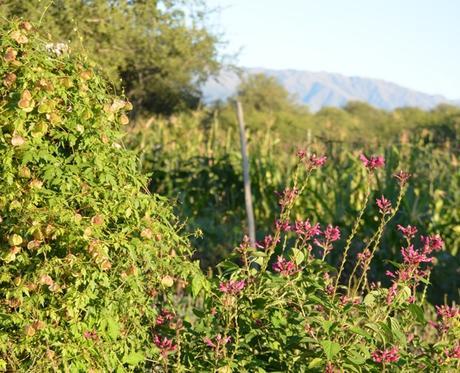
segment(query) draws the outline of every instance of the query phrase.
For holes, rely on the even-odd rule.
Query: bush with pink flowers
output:
[[[367,174],[367,196],[347,237],[342,237],[341,229],[325,222],[311,221],[308,216],[292,216],[292,209],[313,175],[324,163],[326,158],[299,152],[299,164],[294,173],[292,185],[278,194],[280,210],[271,232],[260,242],[252,246],[247,236],[230,257],[218,265],[220,276],[210,279],[211,291],[203,296],[203,303],[194,308],[194,316],[190,316],[178,327],[163,330],[164,334],[162,356],[169,367],[178,370],[231,372],[237,370],[254,372],[277,371],[347,372],[416,371],[457,371],[460,367],[459,353],[460,323],[459,309],[455,305],[438,307],[432,321],[425,296],[436,253],[444,248],[440,236],[417,236],[418,228],[411,226],[400,226],[402,262],[392,262],[393,270],[386,273],[393,284],[388,288],[368,281],[368,273],[375,255],[379,248],[384,230],[398,211],[411,176],[402,170],[394,174],[395,183],[399,185],[399,195],[393,202],[382,196],[371,202],[371,195],[376,194],[375,176],[384,165],[383,157],[362,155],[361,160]],[[380,222],[375,232],[364,244],[364,249],[353,259],[349,253],[361,224],[364,211],[369,208],[375,210],[375,218]],[[327,262],[328,255],[335,250],[335,244],[341,239],[346,241],[338,268],[331,267]],[[344,267],[351,261],[353,271],[345,276]]]

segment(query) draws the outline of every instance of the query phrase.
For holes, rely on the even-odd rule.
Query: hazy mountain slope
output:
[[[349,77],[339,74],[323,72],[313,72],[293,70],[274,70],[259,68],[244,69],[243,74],[260,73],[275,77],[289,92],[295,95],[300,102],[308,105],[312,111],[316,111],[325,106],[342,106],[348,102],[354,100],[363,101],[382,109],[393,109],[399,107],[411,106],[426,109],[430,109],[441,103],[449,103],[458,105],[459,101],[451,101],[440,95],[432,95],[412,90],[393,83],[381,80],[356,77]],[[215,79],[210,80],[202,87],[206,103],[218,100],[224,100],[234,94],[239,83],[240,79],[236,73],[229,71],[224,71]]]

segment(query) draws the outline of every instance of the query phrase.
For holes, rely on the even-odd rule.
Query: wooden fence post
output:
[[[256,242],[255,227],[255,223],[253,209],[251,189],[250,183],[249,164],[247,150],[247,146],[246,139],[244,118],[243,113],[243,109],[240,101],[236,100],[235,104],[236,104],[237,117],[239,125],[240,136],[241,150],[243,165],[243,174],[244,184],[245,202],[247,215],[249,235],[250,241],[252,246],[254,247]]]

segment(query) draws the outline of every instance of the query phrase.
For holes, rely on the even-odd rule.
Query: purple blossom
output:
[[[242,291],[244,289],[245,285],[245,281],[243,280],[238,281],[234,280],[230,280],[226,282],[221,282],[219,286],[219,290],[224,293],[228,294],[235,295]]]
[[[376,200],[376,203],[379,208],[380,213],[384,215],[391,213],[391,206],[392,206],[391,202],[382,195],[381,198]]]
[[[177,347],[177,345],[173,344],[173,343],[172,339],[168,339],[167,337],[163,337],[156,335],[154,337],[154,342],[156,346],[160,349],[163,356],[169,353],[170,352],[174,352]]]
[[[375,350],[371,355],[374,362],[381,363],[388,363],[397,362],[399,359],[398,347],[394,346],[392,348],[383,350]]]
[[[411,265],[416,266],[420,264],[421,263],[427,263],[432,262],[433,258],[430,258],[425,255],[425,253],[415,250],[413,245],[409,245],[407,248],[403,248],[401,249],[401,253],[403,257],[405,263]]]
[[[393,175],[398,181],[401,187],[403,187],[407,182],[411,176],[412,175],[402,170],[397,173]]]
[[[319,223],[317,223],[312,225],[308,219],[304,221],[299,220],[295,222],[293,229],[297,234],[302,236],[306,240],[310,240],[312,237],[317,236],[321,234],[320,226]]]
[[[372,171],[376,169],[376,168],[380,168],[384,166],[385,165],[385,161],[383,156],[372,156],[368,158],[363,154],[361,154],[359,158],[363,164],[368,170],[368,171]]]
[[[299,270],[297,266],[294,262],[290,261],[287,261],[284,257],[280,256],[279,255],[276,262],[272,264],[272,267],[274,271],[279,273],[283,276],[289,276],[294,274],[298,272]]]
[[[444,245],[444,243],[440,236],[436,235],[432,235],[427,237],[421,236],[421,241],[424,246],[423,250],[425,254],[429,254],[433,251],[440,251]]]
[[[398,230],[401,231],[404,236],[405,237],[409,240],[413,238],[416,234],[418,231],[418,229],[417,228],[410,225],[409,225],[405,227],[401,225],[398,224],[397,227]]]

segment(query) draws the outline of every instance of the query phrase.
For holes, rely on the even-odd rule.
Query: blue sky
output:
[[[335,72],[350,75],[384,79],[414,89],[433,94],[442,94],[451,99],[460,99],[460,0],[207,0],[209,7],[220,7],[220,11],[211,18],[211,24],[215,30],[223,33],[228,44],[224,51],[231,54],[240,51],[237,61],[240,66],[282,69],[290,68],[302,70]]]

